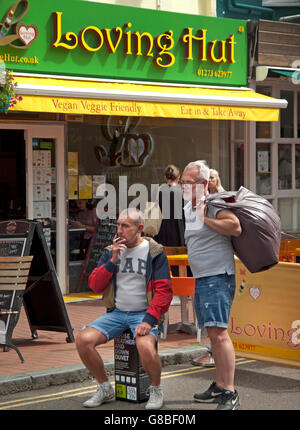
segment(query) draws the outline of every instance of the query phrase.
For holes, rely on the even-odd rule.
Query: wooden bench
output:
[[[15,257],[7,256],[9,257],[0,257],[0,343],[3,347],[3,352],[10,348],[14,349],[17,353],[23,364],[24,360],[20,352],[16,346],[12,344],[12,336],[13,330],[18,321],[22,305],[22,297],[27,284],[30,269],[33,256]]]

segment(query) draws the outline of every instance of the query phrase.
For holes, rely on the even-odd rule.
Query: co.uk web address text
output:
[[[29,57],[20,56],[16,55],[12,55],[8,53],[0,55],[0,61],[15,63],[20,63],[35,64],[39,64],[39,60],[36,56],[28,58]]]

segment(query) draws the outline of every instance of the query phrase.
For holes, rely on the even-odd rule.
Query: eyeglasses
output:
[[[178,184],[182,186],[184,185],[188,185],[199,184],[203,184],[203,180],[200,180],[191,182],[187,182],[180,180],[179,180]]]

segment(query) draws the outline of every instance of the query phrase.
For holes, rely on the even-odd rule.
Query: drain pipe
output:
[[[156,8],[157,10],[161,10],[161,0],[157,0],[156,3]]]
[[[270,14],[271,14],[272,18],[274,17],[274,11],[273,9],[260,6],[246,4],[238,2],[235,0],[230,0],[231,3],[233,7],[239,8],[246,9],[249,11],[253,10],[257,11],[266,12]]]

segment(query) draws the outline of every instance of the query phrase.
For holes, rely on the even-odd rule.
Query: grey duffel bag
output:
[[[211,195],[206,197],[206,204],[225,209],[230,209],[239,218],[242,228],[242,232],[240,236],[231,238],[234,250],[236,255],[251,273],[267,270],[277,264],[279,260],[279,256],[281,232],[281,221],[279,215],[271,204],[264,198],[241,186],[238,191],[226,191]]]

